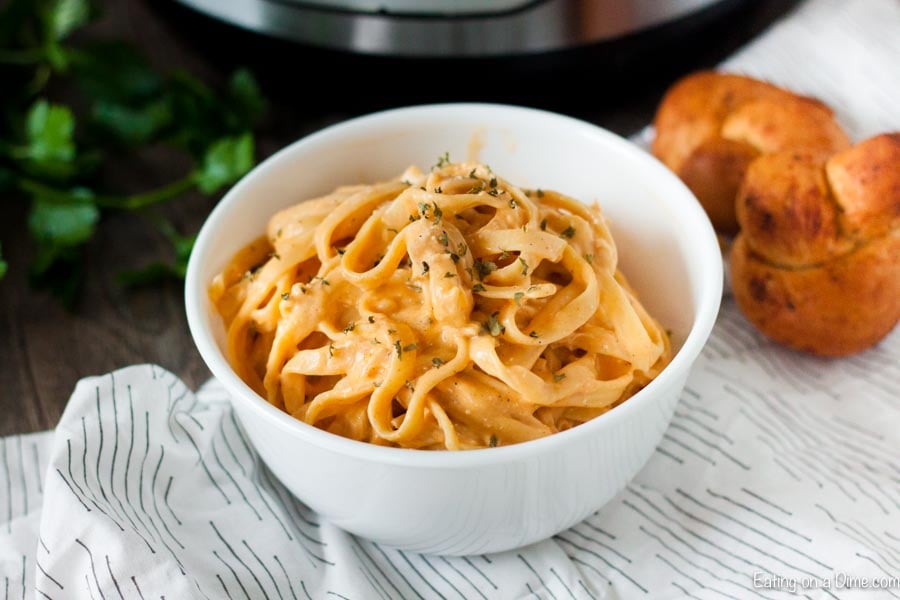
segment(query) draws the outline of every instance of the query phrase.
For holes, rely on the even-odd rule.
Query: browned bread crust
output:
[[[758,158],[748,169],[737,198],[737,215],[741,229],[731,252],[732,287],[738,305],[752,323],[770,338],[793,348],[827,356],[839,356],[858,352],[872,345],[889,333],[900,319],[900,134],[881,134],[827,159],[812,152],[784,152]]]
[[[734,200],[748,165],[758,156],[787,150],[808,151],[828,155],[849,147],[849,141],[828,107],[816,100],[796,95],[767,83],[742,76],[709,72],[700,72],[686,77],[673,85],[662,100],[654,122],[656,133],[652,149],[654,154],[685,181],[701,202],[717,230],[734,234],[737,230]]]

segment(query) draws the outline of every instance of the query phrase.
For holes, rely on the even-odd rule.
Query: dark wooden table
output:
[[[332,58],[310,50],[270,45],[204,21],[182,9],[156,0],[118,0],[106,2],[104,17],[82,34],[83,38],[126,38],[142,48],[162,70],[179,65],[213,82],[220,82],[238,62],[249,62],[259,73],[272,106],[257,140],[260,159],[289,142],[330,123],[380,107],[446,99],[499,99],[554,108],[586,119],[627,136],[651,120],[654,108],[666,87],[681,74],[715,64],[796,4],[777,0],[750,2],[734,15],[670,46],[663,56],[643,55],[639,69],[580,56],[578,65],[557,71],[551,66],[513,96],[491,93],[492,86],[477,82],[465,87],[463,96],[434,90],[425,96],[388,89],[378,98],[361,97],[348,104],[308,100],[323,86],[340,86],[366,75],[351,70],[369,71],[370,62],[340,56],[340,67],[322,66]],[[104,219],[88,249],[86,283],[80,304],[70,313],[48,294],[28,288],[27,266],[32,250],[24,226],[25,206],[19,198],[4,198],[0,200],[0,240],[11,270],[0,284],[0,305],[4,316],[0,323],[0,435],[46,429],[55,426],[77,379],[135,363],[153,362],[175,372],[194,388],[210,375],[191,342],[184,315],[181,286],[174,283],[152,289],[125,291],[116,282],[116,273],[165,255],[167,248],[162,239],[133,215],[113,215]],[[139,162],[107,168],[110,188],[126,191],[145,189],[167,182],[188,169],[184,157],[153,150]],[[167,208],[168,213],[183,231],[196,231],[216,200],[194,195]],[[605,79],[612,89],[593,99],[577,78]],[[537,90],[557,90],[575,103]],[[390,72],[390,62],[372,67]],[[616,68],[617,74],[606,79],[607,70]],[[490,80],[503,85],[502,74]]]

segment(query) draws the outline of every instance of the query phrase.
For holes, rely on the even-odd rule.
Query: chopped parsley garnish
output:
[[[456,276],[456,274],[448,271],[444,274],[444,278],[451,278]]]
[[[584,258],[589,264],[593,264],[593,254],[586,254],[585,256],[584,254]]]
[[[507,250],[502,250],[501,248],[501,253],[498,258],[498,260],[503,261],[509,258],[510,254],[511,253]]]
[[[374,316],[370,315],[368,317],[368,321],[370,324],[374,324],[375,320]]]
[[[554,382],[557,383],[565,379],[566,375],[565,373],[561,373],[557,372],[559,373],[554,373],[552,377]]]
[[[473,293],[474,292],[481,292],[485,291],[485,287],[483,284],[479,283],[475,283],[472,288]]]
[[[474,268],[480,279],[484,280],[483,279],[491,273],[497,270],[497,266],[494,262],[490,261],[484,261],[478,258],[474,263]]]
[[[532,338],[539,338],[539,334],[536,331],[532,330],[529,335]]]
[[[439,186],[434,188],[434,193],[438,194],[442,194],[442,188]]]
[[[405,285],[407,285],[407,287],[415,292],[420,293],[422,292],[422,287],[416,284],[414,284],[409,282]]]
[[[468,249],[465,243],[460,243],[458,249],[458,254],[461,256],[465,256],[467,252]]]
[[[418,348],[417,344],[413,343],[403,346],[402,350],[405,352],[409,352],[415,350],[419,349]]]
[[[394,343],[395,352],[396,352],[398,359],[402,359],[402,348],[401,343],[399,340],[395,340]]]
[[[493,197],[498,197],[501,193],[498,189],[495,188],[488,190],[487,194]]]
[[[497,447],[498,441],[498,439],[496,435],[492,434],[489,439],[489,446],[492,448]]]
[[[444,247],[448,247],[449,245],[449,239],[448,235],[446,231],[442,231],[442,233],[438,238],[440,242]]]
[[[333,358],[334,352],[334,348],[333,344],[330,343],[328,347],[328,352],[329,358]]]
[[[480,182],[468,190],[467,194],[477,194],[483,191],[484,187],[483,182]]]
[[[279,254],[274,252],[271,252],[269,255],[270,258],[274,258],[277,260],[281,260],[281,258]]]
[[[456,263],[459,261],[460,257],[458,254],[454,253],[451,252],[450,255],[451,260],[455,263]]]
[[[574,236],[576,232],[573,226],[569,225],[566,229],[561,232],[560,236],[564,238],[570,239]]]
[[[517,306],[521,306],[521,299],[526,295],[522,292],[516,292],[514,295],[514,300]]]
[[[424,261],[422,262],[423,274],[429,273],[430,267],[428,263]]]
[[[513,198],[512,197],[509,201],[509,204],[510,208],[515,209],[517,208],[517,201]]]
[[[524,276],[528,276],[529,267],[527,262],[520,256],[518,259],[519,262],[522,266],[521,274]]]
[[[443,212],[440,208],[435,202],[433,205],[433,213],[435,220],[435,224],[439,224],[441,221],[443,216]],[[434,190],[438,193],[442,193],[440,186]]]
[[[442,155],[439,156],[436,164],[431,169],[437,168],[441,168],[450,164],[449,151],[445,151]]]
[[[344,333],[348,333],[351,332],[355,329],[355,322],[352,321],[347,324],[343,330]]]
[[[388,230],[387,231],[397,234],[400,232],[395,228],[391,227],[386,229]]]
[[[438,357],[433,357],[431,361],[434,367],[434,368],[438,368],[446,363],[445,362],[444,360]]]
[[[286,301],[290,299],[290,293],[289,293],[285,292],[287,293],[282,293],[281,296],[282,300]]]
[[[476,169],[474,168],[470,171],[469,176],[469,178],[476,178]]]
[[[497,181],[496,177],[492,177],[489,182],[489,186],[492,188],[496,188],[497,186]]]
[[[496,337],[505,332],[505,326],[502,325],[497,318],[500,312],[494,312],[482,326],[483,331],[490,333],[491,336]]]
[[[541,220],[540,227],[541,231],[546,231],[547,227],[547,219],[545,218]]]
[[[543,198],[544,197],[544,193],[542,189],[538,188],[536,191],[537,195],[539,198]]]
[[[427,216],[427,211],[429,210],[429,206],[428,204],[423,202],[419,202],[418,205],[419,210],[422,216]]]

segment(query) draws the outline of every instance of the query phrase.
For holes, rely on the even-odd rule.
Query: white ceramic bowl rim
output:
[[[247,403],[273,426],[285,429],[317,446],[365,461],[414,467],[459,468],[517,461],[580,437],[594,435],[601,426],[613,426],[657,388],[665,388],[671,380],[688,370],[702,349],[716,319],[722,292],[722,260],[716,236],[703,209],[683,183],[657,160],[633,144],[608,131],[589,123],[547,111],[503,104],[475,103],[450,103],[415,106],[385,110],[332,125],[290,144],[258,165],[227,193],[210,214],[197,237],[186,273],[185,303],[190,332],[202,357],[216,378],[223,382],[235,401]],[[539,439],[502,447],[461,451],[417,450],[379,446],[338,436],[302,422],[272,405],[254,391],[233,371],[206,324],[206,296],[209,282],[198,280],[202,261],[206,260],[212,235],[253,178],[265,177],[277,162],[289,161],[298,146],[317,143],[334,134],[361,127],[374,122],[394,120],[416,112],[418,117],[431,111],[437,119],[451,112],[461,112],[467,115],[492,113],[499,110],[510,114],[518,112],[525,119],[557,120],[562,125],[579,128],[583,134],[597,136],[640,161],[657,177],[668,180],[667,186],[681,190],[680,209],[688,222],[697,225],[695,242],[702,264],[696,266],[702,282],[693,325],[681,348],[660,375],[632,397],[609,411],[577,427]]]

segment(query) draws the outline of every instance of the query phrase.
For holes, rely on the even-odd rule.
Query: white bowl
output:
[[[586,518],[617,494],[650,457],[668,425],[691,366],[708,337],[718,311],[722,285],[722,263],[714,232],[698,202],[679,180],[651,156],[624,139],[588,123],[542,111],[490,104],[450,104],[403,108],[370,115],[324,129],[289,146],[259,165],[229,192],[210,215],[198,236],[186,275],[186,307],[191,333],[205,363],[230,392],[234,409],[262,459],[292,493],[337,526],[371,540],[416,552],[455,555],[502,551],[545,539]],[[621,405],[582,426],[538,440],[506,447],[467,451],[420,451],[375,446],[330,434],[299,421],[267,403],[234,374],[224,354],[224,328],[207,295],[208,284],[238,250],[264,232],[268,218],[282,208],[349,183],[373,182],[395,176],[411,163],[426,168],[447,150],[452,159],[463,160],[477,146],[480,160],[507,179],[523,187],[555,189],[586,202],[598,200],[611,221],[622,268],[647,308],[673,335],[677,355],[654,382]]]

